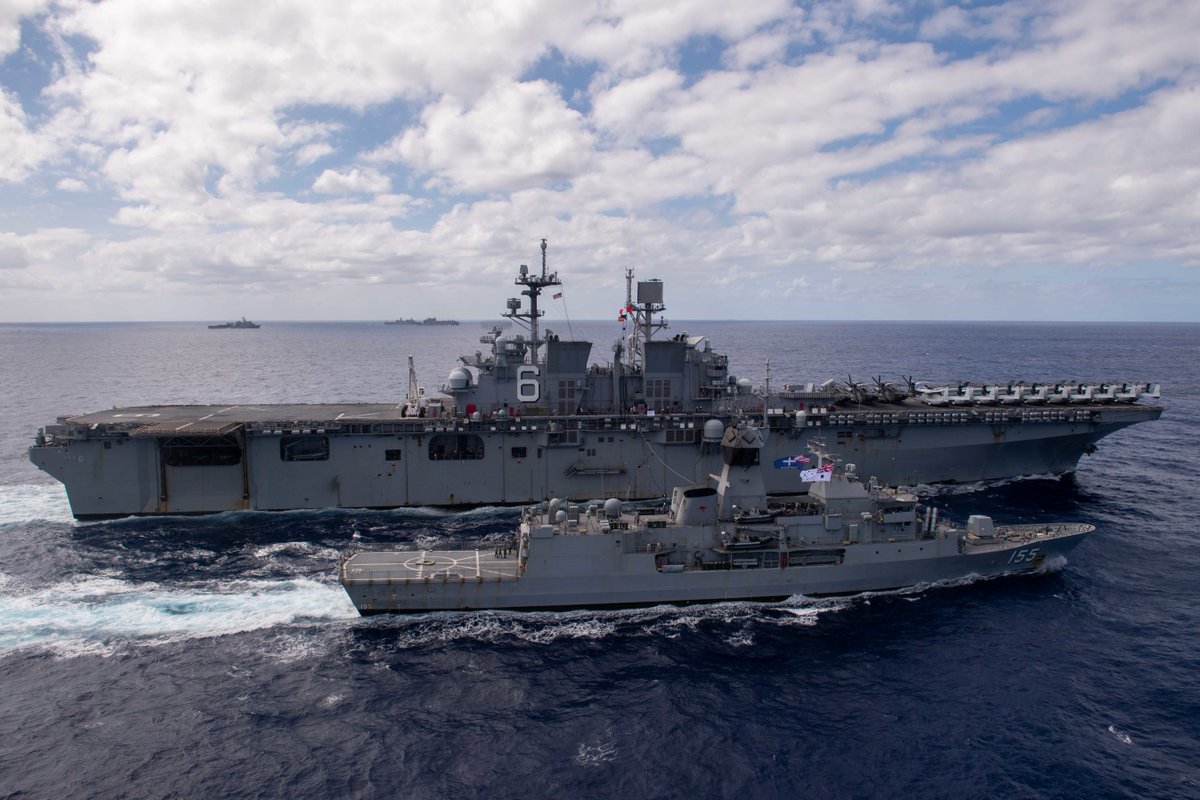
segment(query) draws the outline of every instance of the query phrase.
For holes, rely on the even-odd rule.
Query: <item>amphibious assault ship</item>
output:
[[[120,408],[58,419],[38,432],[29,454],[33,463],[64,483],[74,516],[81,519],[254,510],[527,504],[547,497],[632,499],[665,497],[673,485],[698,481],[718,468],[721,436],[737,415],[753,415],[771,433],[763,457],[777,461],[804,450],[815,435],[827,441],[829,451],[889,485],[979,480],[1070,472],[1100,438],[1131,424],[1159,418],[1162,408],[1139,401],[1158,397],[1158,386],[1132,382],[930,386],[910,381],[905,388],[880,381],[873,387],[851,382],[794,385],[753,387],[749,379],[737,377],[706,336],[665,333],[663,282],[637,280],[626,270],[625,334],[614,343],[611,357],[594,363],[591,342],[565,340],[542,326],[541,294],[562,283],[548,267],[543,239],[541,270],[521,266],[515,281],[523,298],[508,299],[505,316],[522,331],[493,327],[480,339],[489,349],[461,357],[438,398],[424,395],[410,366],[408,397],[392,403],[145,406]],[[802,490],[796,469],[771,469],[764,479],[769,494]]]
[[[1055,563],[1095,528],[1083,523],[996,526],[989,516],[971,515],[965,529],[937,522],[936,510],[921,510],[914,495],[860,482],[853,464],[835,472],[833,463],[817,459],[808,494],[769,502],[759,462],[764,437],[756,427],[742,423],[726,429],[720,446],[724,467],[715,484],[675,488],[668,512],[624,511],[616,498],[584,508],[557,500],[525,511],[512,541],[460,550],[416,549],[348,552],[339,562],[339,579],[361,614],[483,609],[558,609],[742,600],[779,600],[794,595],[850,594],[960,578],[1033,571]]]

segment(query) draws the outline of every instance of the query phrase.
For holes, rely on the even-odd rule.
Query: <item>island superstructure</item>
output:
[[[1158,397],[1158,386],[1130,381],[928,386],[910,381],[907,386],[824,383],[755,388],[750,380],[737,377],[706,336],[667,332],[663,282],[626,277],[627,334],[614,343],[611,357],[594,364],[591,342],[565,340],[542,323],[541,293],[561,285],[557,272],[548,268],[543,239],[541,270],[520,266],[515,282],[522,296],[508,300],[505,314],[520,331],[494,326],[480,338],[489,350],[460,357],[438,398],[411,387],[407,397],[386,403],[139,406],[62,417],[39,431],[29,454],[33,463],[64,483],[74,516],[85,519],[138,515],[212,513],[225,511],[525,504],[547,497],[639,499],[665,496],[679,481],[698,481],[719,467],[718,443],[734,417],[752,415],[771,433],[763,457],[776,461],[804,451],[813,437],[822,437],[831,453],[888,485],[978,480],[1070,472],[1099,439],[1126,426],[1160,417],[1163,408],[1143,401]],[[766,488],[771,494],[801,489],[797,469],[767,469]]]

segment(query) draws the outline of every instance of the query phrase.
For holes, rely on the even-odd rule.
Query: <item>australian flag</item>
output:
[[[785,469],[789,468],[802,469],[809,462],[809,458],[803,455],[794,455],[774,460],[773,465],[775,469]]]

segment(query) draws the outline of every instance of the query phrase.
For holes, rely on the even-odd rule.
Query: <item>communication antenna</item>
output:
[[[626,352],[627,365],[634,371],[643,365],[644,344],[650,341],[655,332],[668,326],[666,319],[655,319],[655,315],[665,310],[663,299],[663,284],[661,280],[638,281],[637,286],[637,303],[634,302],[633,292],[634,268],[626,268],[626,303],[621,315],[622,321],[626,315],[632,316],[633,324],[629,334]]]
[[[548,272],[546,259],[547,247],[547,239],[543,238],[541,242],[542,262],[540,275],[531,275],[527,265],[520,265],[519,272],[514,284],[526,287],[521,294],[529,298],[529,307],[527,311],[521,311],[521,299],[511,297],[507,302],[508,311],[503,315],[527,327],[530,333],[530,350],[529,363],[537,364],[537,350],[543,342],[539,334],[539,318],[546,313],[538,308],[538,301],[544,288],[550,286],[562,286],[556,273]]]

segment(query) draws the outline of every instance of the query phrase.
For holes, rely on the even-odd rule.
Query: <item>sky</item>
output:
[[[337,3],[227,0],[0,0],[0,322],[253,319],[378,320],[400,317],[498,318],[520,263],[540,267],[540,239],[564,284],[561,312],[577,319],[611,319],[624,301],[624,270],[664,281],[669,317],[683,319],[843,319],[1200,321],[1200,1],[1184,0],[1045,0],[990,2],[642,0],[341,0]]]

